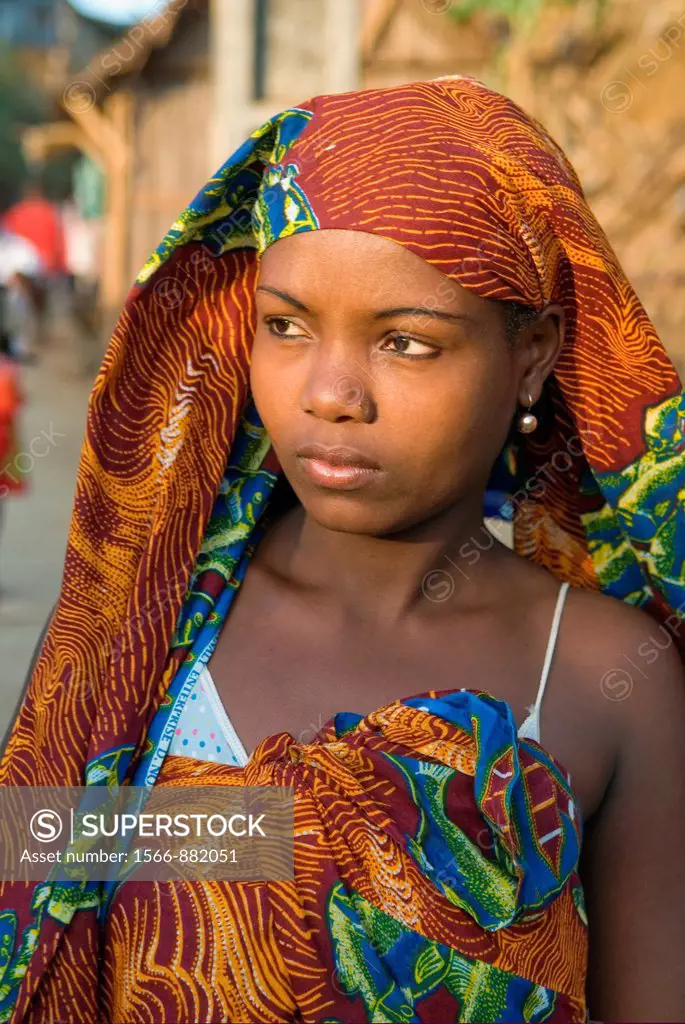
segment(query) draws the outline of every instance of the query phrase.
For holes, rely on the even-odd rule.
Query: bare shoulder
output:
[[[685,621],[674,615],[662,623],[646,612],[608,596],[574,588],[569,591],[564,617],[563,658],[566,672],[570,672],[603,717],[612,721],[616,727],[629,726],[633,720],[652,721],[655,712],[685,714],[685,677],[679,646],[685,639]]]
[[[678,647],[683,623],[674,615],[661,624],[649,615],[610,598],[574,591],[568,599],[568,642],[577,649],[566,655],[586,669],[587,699],[594,699],[596,716],[615,749],[609,784],[585,831],[581,872],[586,896],[590,931],[588,991],[591,1016],[596,1020],[683,1021],[685,985],[680,967],[685,949],[680,909],[685,901],[685,876],[682,869],[682,850],[685,839],[685,790],[681,771],[685,713],[685,683]]]
[[[631,778],[629,801],[640,791],[645,777],[653,783],[659,772],[674,778],[679,761],[685,727],[685,678],[673,622],[673,631],[644,612],[607,596],[572,588],[567,597],[552,668],[547,724],[542,720],[550,751],[572,772],[587,821],[602,807],[609,792],[616,792],[617,780]]]

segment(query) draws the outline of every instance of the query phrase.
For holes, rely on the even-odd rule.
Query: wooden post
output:
[[[130,192],[133,152],[132,145],[133,109],[134,97],[128,92],[122,90],[109,94],[102,109],[86,104],[82,111],[77,104],[65,104],[65,108],[86,139],[88,151],[98,153],[97,158],[105,170],[106,200],[105,204],[102,270],[101,274],[99,303],[103,319],[103,333],[108,337],[131,283],[128,253],[128,231],[131,213]]]
[[[247,0],[210,0],[210,59],[212,90],[211,136],[210,141],[211,166],[207,173],[214,173],[242,142],[250,129],[249,114],[253,100],[254,60],[254,41],[253,4]]]
[[[325,37],[322,52],[324,63],[324,91],[329,92],[346,92],[359,88],[361,59],[360,48],[361,22],[359,0],[325,0]]]
[[[360,58],[364,66],[370,63],[374,56],[377,48],[391,24],[401,4],[401,0],[366,0],[363,10],[360,37]]]
[[[51,123],[29,126],[23,129],[21,135],[21,144],[26,159],[30,162],[42,163],[51,151],[69,148],[76,148],[101,166],[104,166],[104,155],[101,149],[95,146],[87,134],[75,123],[71,121],[60,121]]]
[[[132,131],[133,95],[123,90],[111,94],[107,99],[104,108],[108,136],[113,129],[112,138],[119,141],[106,149],[108,167],[105,224],[105,238],[106,252],[103,259],[101,283],[101,305],[103,310],[105,333],[111,327],[132,282],[129,261],[129,229],[131,214],[130,192],[132,164],[132,150],[131,143]]]

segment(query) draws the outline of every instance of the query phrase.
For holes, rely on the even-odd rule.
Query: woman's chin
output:
[[[307,516],[318,525],[331,531],[364,535],[371,535],[379,532],[378,522],[382,517],[372,514],[371,510],[358,507],[352,507],[352,503],[345,503],[339,499],[322,500],[303,503]]]
[[[340,496],[329,496],[313,497],[309,495],[300,498],[306,515],[320,526],[331,531],[368,536],[379,536],[395,533],[403,529],[408,525],[406,516],[392,514],[392,510],[377,504]]]

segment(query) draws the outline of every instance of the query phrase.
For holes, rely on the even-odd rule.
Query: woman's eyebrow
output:
[[[374,319],[388,318],[403,315],[409,315],[418,317],[428,316],[449,321],[468,321],[473,322],[473,317],[464,313],[451,313],[437,310],[427,307],[416,306],[412,307],[397,307],[377,312],[374,315]]]
[[[403,315],[408,315],[417,317],[428,316],[450,322],[459,321],[473,322],[473,317],[464,313],[452,313],[436,310],[429,307],[413,306],[411,307],[396,307],[375,312],[373,316],[375,320]],[[257,289],[273,295],[288,303],[301,312],[311,314],[311,310],[302,302],[289,294],[279,289],[264,285],[259,285]]]
[[[311,312],[307,306],[292,296],[287,293],[275,288],[263,285],[258,285],[257,290],[265,291],[275,296],[280,298],[297,309],[302,312],[309,313]]]

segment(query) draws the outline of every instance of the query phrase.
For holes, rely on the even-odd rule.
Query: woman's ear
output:
[[[519,387],[519,402],[526,406],[536,403],[540,397],[545,380],[551,373],[563,346],[565,334],[565,316],[563,308],[557,304],[551,304],[542,311],[534,322],[522,330],[519,343],[523,357],[523,372]]]

